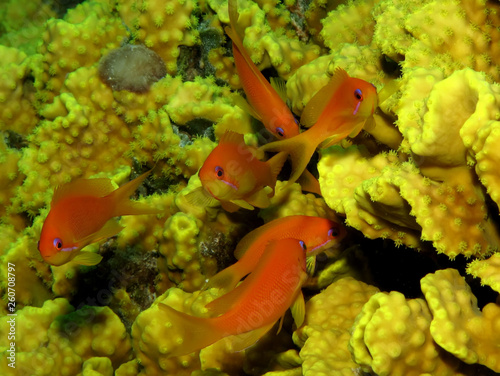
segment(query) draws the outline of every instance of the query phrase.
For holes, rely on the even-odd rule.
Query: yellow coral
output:
[[[16,132],[23,135],[29,134],[37,123],[38,119],[34,106],[35,92],[33,85],[29,83],[28,76],[32,73],[31,65],[35,63],[38,56],[33,58],[28,58],[26,54],[17,49],[0,46],[0,53],[3,57],[0,62],[0,129],[4,131],[8,130]]]
[[[135,354],[141,365],[147,370],[147,374],[175,374],[181,376],[190,376],[191,372],[200,368],[200,361],[196,353],[174,358],[166,358],[164,354],[168,353],[170,349],[176,345],[176,341],[182,341],[182,332],[183,328],[173,327],[165,320],[164,313],[158,307],[159,302],[165,303],[177,310],[198,316],[206,315],[208,311],[204,306],[218,296],[211,290],[189,294],[173,287],[156,299],[155,303],[148,309],[142,312],[137,318],[132,327],[132,337]]]
[[[383,0],[378,4],[377,9],[374,13],[376,22],[374,40],[382,48],[382,52],[397,61],[404,55],[403,68],[422,66],[441,66],[449,76],[454,70],[470,67],[478,71],[485,71],[492,79],[498,79],[500,71],[497,61],[499,51],[497,45],[500,38],[500,33],[493,25],[497,23],[500,16],[500,9],[497,3],[488,3],[487,8],[483,0],[463,1],[446,0],[442,1],[431,1]]]
[[[123,20],[132,31],[134,37],[149,48],[156,52],[166,63],[167,71],[171,74],[175,74],[177,70],[177,62],[180,52],[180,46],[192,46],[199,43],[199,35],[196,29],[197,19],[192,15],[193,11],[197,5],[195,1],[178,0],[158,1],[151,1],[145,2],[133,0],[120,0],[118,3],[118,11]]]
[[[283,188],[286,184],[286,182],[277,181],[275,195],[271,200],[271,205],[267,208],[260,211],[260,214],[265,221],[268,222],[274,219],[294,215],[302,215],[315,216],[325,218],[336,219],[335,213],[330,209],[322,198],[317,198],[313,193],[302,193],[301,186],[298,184],[293,184],[289,187]]]
[[[295,332],[293,336],[295,343],[302,347],[300,354],[302,362],[303,375],[345,375],[352,374],[352,370],[360,368],[353,361],[347,347],[350,337],[349,330],[362,307],[378,289],[348,277],[339,280],[331,285],[319,294],[311,298],[306,305],[306,316],[304,325]]]
[[[403,294],[393,291],[389,293],[378,293],[372,296],[354,322],[350,346],[355,362],[362,365],[365,372],[373,372],[379,375],[417,375],[428,374],[437,375],[467,375],[458,371],[460,363],[457,359],[454,359],[433,341],[429,328],[431,324],[431,315],[424,299],[414,299],[406,300]]]
[[[339,213],[345,214],[347,224],[363,232],[366,237],[373,238],[381,237],[393,239],[397,245],[404,244],[411,247],[419,247],[419,227],[409,215],[409,211],[407,205],[390,182],[391,167],[398,161],[394,154],[380,154],[369,159],[366,150],[353,146],[344,150],[338,147],[334,147],[324,151],[318,166],[320,177],[319,181],[325,200],[329,206]],[[380,176],[382,171],[390,176]]]
[[[492,256],[485,260],[475,260],[470,263],[467,268],[467,272],[472,275],[476,277],[481,279],[481,284],[490,286],[494,290],[500,293],[500,253],[496,253],[492,255]]]
[[[443,348],[468,364],[478,363],[486,366],[496,372],[500,372],[500,360],[497,355],[500,344],[500,305],[493,303],[489,303],[480,311],[477,305],[477,299],[472,293],[464,278],[454,269],[444,269],[428,275],[421,280],[421,287],[433,316],[430,328],[434,341]]]
[[[6,143],[4,137],[1,137],[0,142],[0,163],[2,164],[2,168],[0,171],[0,218],[3,218],[6,223],[10,222],[6,218],[6,214],[8,214],[8,209],[11,204],[11,200],[15,195],[15,190],[21,183],[24,176],[19,173],[17,164],[22,154],[18,150],[9,148]],[[4,134],[1,132],[0,136]]]
[[[375,2],[374,0],[365,0],[361,1],[351,1],[346,4],[341,4],[334,10],[328,13],[327,17],[322,19],[323,26],[320,35],[324,42],[325,46],[331,49],[335,48],[342,43],[357,43],[361,45],[365,45],[370,44],[375,23],[371,15],[372,8]]]
[[[102,0],[93,0],[79,5],[73,9],[69,10],[64,19],[48,19],[46,29],[42,36],[43,42],[40,48],[40,52],[43,56],[43,69],[37,76],[39,89],[43,89],[40,99],[44,102],[51,102],[62,88],[67,74],[81,67],[89,67],[94,64],[109,50],[119,47],[120,43],[128,36],[122,21],[113,14],[113,10],[109,2]]]

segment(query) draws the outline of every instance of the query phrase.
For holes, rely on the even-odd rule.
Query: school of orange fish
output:
[[[373,122],[373,113],[377,105],[377,92],[373,85],[360,79],[349,77],[344,70],[337,68],[329,83],[319,90],[305,107],[299,122],[308,129],[300,133],[298,123],[286,103],[283,83],[278,80],[267,81],[249,57],[235,27],[238,14],[235,0],[229,0],[230,27],[225,28],[232,41],[234,61],[248,102],[237,104],[261,122],[278,140],[256,148],[245,145],[243,135],[233,132],[224,134],[199,171],[202,187],[192,192],[187,199],[198,204],[209,204],[217,199],[225,210],[232,212],[241,209],[266,208],[273,196],[277,177],[286,159],[290,157],[292,170],[288,185],[298,180],[304,189],[320,194],[318,182],[306,167],[315,150],[333,145],[348,136],[354,137],[365,127],[370,127]],[[251,345],[270,329],[290,307],[297,327],[303,323],[305,312],[301,288],[307,277],[306,257],[315,255],[343,239],[346,229],[340,224],[324,218],[302,216],[291,216],[272,221],[247,234],[239,243],[235,251],[237,262],[209,279],[205,288],[220,288],[226,293],[206,306],[213,318],[201,318],[188,315],[161,303],[160,307],[173,325],[184,327],[183,342],[168,355],[172,357],[188,354],[205,347],[227,336],[248,333],[240,342],[239,348],[243,349]],[[86,265],[95,265],[103,259],[99,254],[80,251],[87,245],[115,235],[123,228],[111,218],[125,215],[158,214],[159,210],[130,201],[129,198],[150,172],[146,173],[115,190],[109,179],[80,179],[57,188],[52,199],[50,211],[43,225],[38,248],[46,263],[57,266],[70,262]],[[266,161],[260,159],[266,152],[278,152]]]

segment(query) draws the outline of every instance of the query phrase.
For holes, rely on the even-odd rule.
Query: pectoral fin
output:
[[[232,202],[233,201],[220,201],[222,208],[226,211],[232,213],[238,211],[242,206]],[[255,208],[251,207],[250,210],[252,210]],[[240,200],[234,200],[237,201],[242,201]],[[247,208],[249,207],[244,207]]]
[[[238,206],[239,207],[250,210],[254,210],[254,207],[246,201],[244,200],[236,199],[238,200],[230,200],[230,204],[231,203]],[[224,208],[224,205],[223,206]]]
[[[270,205],[270,201],[266,189],[261,189],[247,199],[248,203],[256,207],[261,208],[265,208],[269,206]]]
[[[101,229],[96,232],[89,235],[77,241],[82,246],[84,246],[100,241],[100,240],[109,238],[119,233],[123,228],[117,221],[112,219],[107,222]]]
[[[298,329],[303,324],[305,316],[305,304],[304,297],[302,293],[302,291],[299,291],[298,295],[295,301],[292,305],[291,308],[291,312],[294,319],[294,321]]]
[[[308,275],[312,275],[314,273],[316,265],[316,256],[310,256],[306,258],[306,270],[308,274]]]
[[[246,349],[254,344],[270,330],[274,326],[274,322],[270,324],[265,326],[246,333],[241,334],[233,336],[233,341],[232,339],[233,347],[233,351],[238,352]]]
[[[98,264],[102,259],[103,257],[100,255],[96,253],[90,252],[79,252],[79,253],[72,261],[78,264],[83,265],[90,266]]]

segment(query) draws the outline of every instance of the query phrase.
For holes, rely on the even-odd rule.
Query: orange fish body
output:
[[[160,302],[159,307],[167,313],[165,320],[174,327],[183,328],[182,343],[167,356],[172,357],[188,354],[205,347],[227,336],[245,333],[257,330],[256,335],[246,340],[242,348],[247,347],[268,331],[276,321],[280,319],[293,303],[292,312],[296,312],[295,318],[298,325],[302,325],[304,314],[304,303],[302,294],[300,289],[306,278],[305,252],[301,241],[294,239],[282,239],[268,244],[254,271],[237,287],[229,293],[231,299],[226,299],[228,309],[221,315],[214,318],[204,318],[194,317],[178,311]]]
[[[261,207],[267,207],[270,203],[269,198],[273,195],[277,176],[286,158],[285,152],[278,154],[265,163],[255,157],[255,149],[245,145],[243,135],[228,130],[221,138],[219,144],[206,159],[199,172],[199,176],[204,190],[214,198],[220,201],[225,210],[232,212],[242,207],[252,210],[254,206]]]
[[[116,221],[108,221],[114,217],[124,215],[153,214],[161,213],[161,211],[147,206],[129,201],[129,198],[150,172],[147,172],[117,189],[113,187],[110,179],[103,178],[97,179],[78,179],[57,188],[52,199],[50,212],[44,222],[38,244],[38,248],[43,259],[51,265],[59,266],[71,261],[84,265],[94,265],[100,262],[103,256],[90,252],[81,252],[82,248],[90,244],[117,234],[122,228]]]
[[[314,256],[323,250],[334,246],[340,242],[346,235],[345,227],[337,222],[324,218],[300,215],[295,215],[276,219],[252,231],[242,238],[236,248],[234,253],[238,261],[210,278],[205,288],[210,288],[215,287],[227,290],[232,290],[241,279],[254,270],[268,243],[277,240],[287,238],[294,238],[303,240],[307,249],[306,256]],[[218,312],[219,299],[207,304],[207,308]]]
[[[299,134],[299,128],[294,116],[283,99],[286,95],[284,93],[284,86],[276,85],[281,96],[265,78],[253,62],[243,46],[243,44],[236,30],[236,21],[238,16],[237,7],[237,0],[229,0],[229,15],[231,27],[226,27],[226,33],[232,39],[233,54],[237,71],[248,101],[254,110],[250,113],[261,121],[270,132],[280,139],[292,137]]]
[[[325,148],[339,142],[347,136],[354,137],[361,131],[364,126],[369,126],[373,121],[373,113],[377,104],[377,93],[375,87],[370,83],[360,79],[350,77],[343,69],[337,68],[329,83],[315,94],[305,107],[301,117],[301,123],[309,129],[292,138],[269,143],[260,147],[260,151],[285,151],[291,156],[292,166],[292,173],[288,183],[291,184],[299,178],[317,147]]]

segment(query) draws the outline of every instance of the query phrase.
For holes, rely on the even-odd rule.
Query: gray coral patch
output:
[[[100,59],[99,66],[99,74],[102,81],[116,91],[125,90],[138,93],[147,92],[152,84],[156,82],[167,74],[165,63],[155,52],[142,45],[134,45],[128,44],[112,51]]]

